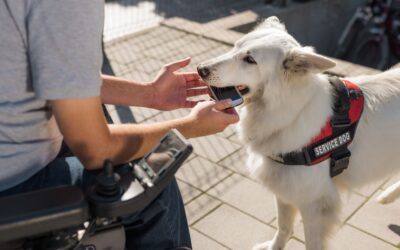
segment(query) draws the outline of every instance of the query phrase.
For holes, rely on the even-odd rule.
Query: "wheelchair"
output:
[[[157,166],[158,172],[151,172],[150,177],[158,176],[156,181],[149,186],[149,180],[145,181],[143,176],[148,177],[149,169],[146,160],[154,152],[158,153],[164,139],[180,133],[174,130],[168,133],[154,149],[143,157],[143,164],[136,162],[131,162],[133,171],[120,176],[113,171],[114,167],[111,161],[106,160],[102,171],[97,177],[95,186],[89,187],[84,193],[80,188],[73,186],[62,186],[39,190],[0,198],[0,249],[5,250],[13,249],[36,250],[97,250],[104,249],[121,250],[125,248],[125,235],[122,217],[142,210],[162,192],[184,161],[193,152],[190,144],[185,145],[185,151],[174,150],[175,156],[162,163],[162,168]],[[185,247],[180,247],[173,250],[191,250]]]

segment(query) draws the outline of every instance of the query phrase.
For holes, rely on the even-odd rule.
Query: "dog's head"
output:
[[[287,33],[285,26],[281,23],[277,17],[269,17],[254,30],[237,41],[232,49],[228,52],[220,56],[201,63],[198,67],[198,71],[203,80],[209,85],[219,87],[244,85],[248,87],[250,95],[267,92],[278,94],[282,85],[304,76],[321,72],[335,66],[335,62],[314,52],[311,47],[302,47],[292,36]]]

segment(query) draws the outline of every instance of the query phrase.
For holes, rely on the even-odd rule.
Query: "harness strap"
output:
[[[354,138],[357,122],[352,125],[349,116],[349,111],[351,103],[350,100],[351,99],[349,91],[347,87],[339,78],[335,77],[330,77],[329,80],[330,84],[333,86],[337,96],[334,103],[334,114],[331,120],[332,134],[342,134],[346,132],[346,131],[350,131],[350,138]],[[330,169],[330,177],[333,177],[342,173],[348,166],[351,153],[348,149],[347,144],[345,144],[336,150],[331,154]]]
[[[354,138],[359,119],[361,115],[363,107],[363,96],[359,87],[349,82],[343,82],[338,78],[332,77],[328,80],[333,87],[335,92],[335,97],[333,107],[334,114],[318,136],[300,150],[278,155],[269,156],[269,158],[279,163],[287,165],[304,165],[311,166],[330,158],[330,176],[333,177],[339,174],[348,167],[349,161],[351,154],[347,147]],[[355,107],[351,106],[353,101],[356,101]],[[362,99],[358,99],[361,95]]]
[[[335,77],[330,77],[329,80],[330,84],[334,87],[336,97],[334,102],[333,107],[334,114],[331,120],[331,125],[333,129],[348,128],[350,125],[350,121],[348,113],[350,108],[351,103],[350,102],[350,96],[349,91],[346,86],[339,78]]]

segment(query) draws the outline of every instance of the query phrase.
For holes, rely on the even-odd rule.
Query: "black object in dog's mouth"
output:
[[[247,95],[250,91],[249,87],[248,87],[245,85],[231,86],[221,87],[217,87],[213,85],[208,85],[211,87],[217,89],[228,88],[233,87],[231,88],[236,88],[240,93],[243,96]]]

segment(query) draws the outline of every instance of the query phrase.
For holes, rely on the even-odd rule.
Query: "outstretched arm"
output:
[[[147,107],[162,110],[171,110],[179,108],[193,108],[199,101],[191,101],[187,98],[210,93],[207,87],[196,72],[188,73],[175,72],[191,63],[189,58],[183,60],[168,64],[163,67],[153,81],[142,83],[131,80],[105,75],[102,76],[103,82],[101,91],[102,103],[113,104],[124,106],[136,106]]]

